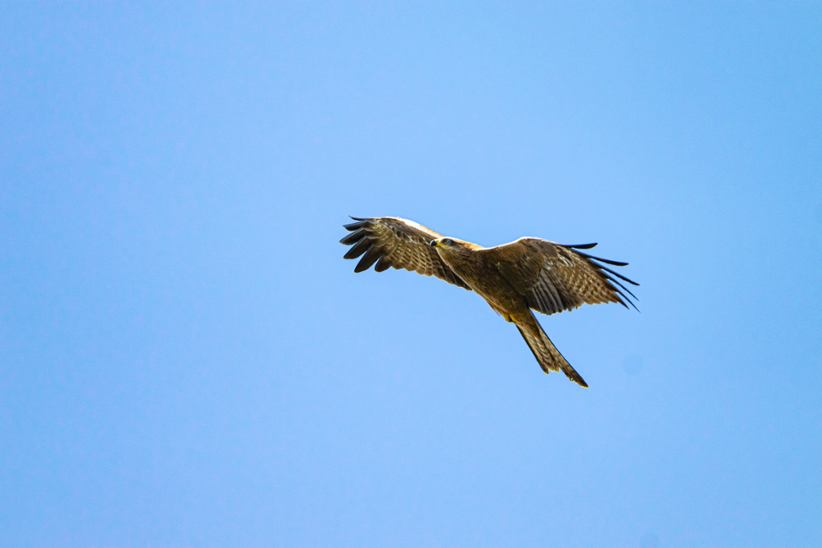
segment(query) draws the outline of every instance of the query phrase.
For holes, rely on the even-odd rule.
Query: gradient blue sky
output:
[[[822,372],[820,335],[822,302],[822,10],[817,3],[552,4],[207,4],[172,8],[19,3],[3,7],[0,22],[0,542],[5,546],[822,546]],[[540,370],[517,333],[472,293],[405,272],[354,274],[338,242],[347,215],[406,215],[442,232],[491,246],[528,234],[568,243],[598,241],[600,255],[632,261],[627,273],[641,282],[639,314],[614,306],[591,307],[541,320],[547,331],[592,386],[588,391]]]

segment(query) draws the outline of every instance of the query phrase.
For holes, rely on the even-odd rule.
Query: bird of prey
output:
[[[532,310],[549,314],[575,309],[583,304],[617,303],[637,309],[630,297],[637,298],[620,280],[633,285],[640,285],[604,265],[625,266],[629,263],[599,258],[582,252],[594,247],[597,243],[564,245],[538,238],[524,237],[513,242],[488,248],[453,237],[446,237],[413,221],[395,217],[381,217],[365,218],[351,217],[355,222],[343,226],[350,232],[339,241],[343,244],[352,246],[343,257],[353,259],[362,256],[354,270],[360,273],[373,265],[379,273],[391,267],[413,271],[428,276],[432,275],[453,284],[477,293],[508,322],[514,323],[545,373],[561,370],[569,379],[583,387],[589,386],[582,377],[556,348],[535,317]]]

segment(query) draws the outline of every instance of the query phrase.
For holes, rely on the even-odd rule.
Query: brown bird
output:
[[[347,260],[362,256],[354,271],[361,272],[375,265],[375,271],[382,272],[390,267],[407,269],[428,276],[433,275],[450,283],[478,293],[507,321],[515,324],[545,373],[560,370],[571,380],[584,387],[588,384],[556,348],[535,317],[532,310],[550,314],[574,309],[584,304],[615,303],[637,308],[628,296],[637,298],[620,280],[635,285],[640,285],[600,263],[625,267],[628,263],[593,257],[579,250],[591,249],[598,244],[563,245],[537,238],[525,237],[510,243],[488,248],[452,237],[447,237],[410,220],[394,217],[352,218],[355,222],[343,225],[349,232],[340,242],[352,246],[344,256]]]

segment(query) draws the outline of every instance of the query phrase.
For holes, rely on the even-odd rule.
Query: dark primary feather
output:
[[[360,261],[355,268],[355,272],[361,272],[369,268],[381,257],[381,253],[378,247],[370,247],[366,252]]]
[[[350,245],[355,243],[361,239],[366,235],[365,231],[361,229],[357,229],[341,239],[339,242],[346,245]]]
[[[355,230],[361,227],[365,226],[365,224],[366,224],[364,220],[359,220],[359,222],[351,223],[344,225],[343,224],[344,228],[350,231]],[[358,219],[353,217],[352,217],[352,219]]]
[[[345,253],[344,258],[349,259],[353,259],[358,257],[371,247],[371,242],[367,239],[362,239],[354,245]]]
[[[633,285],[638,286],[638,283],[611,269],[597,263],[597,261],[616,266],[628,266],[629,263],[625,262],[606,259],[577,251],[575,250],[584,249],[589,249],[595,247],[597,243],[574,245],[565,245],[562,246],[573,250],[579,255],[588,259],[598,270],[603,271],[605,278],[610,282],[617,285],[619,289],[614,288],[617,293],[635,309],[638,310],[636,306],[625,294],[625,293],[638,300],[635,294],[626,287],[618,280],[614,279],[612,275],[617,277]],[[625,306],[624,302],[621,303]]]
[[[610,288],[618,295],[617,299],[620,304],[627,308],[631,307],[638,311],[640,311],[632,299],[627,296],[629,295],[634,299],[638,300],[637,296],[618,280],[612,277],[612,274],[636,286],[640,284],[616,272],[593,261],[589,261],[596,268],[598,273],[606,282]]]
[[[585,253],[579,252],[577,250],[577,254],[587,258],[592,259],[616,266],[628,266],[629,263],[620,261],[616,261],[602,258],[595,256],[589,255]]]
[[[410,270],[425,275],[432,275],[463,288],[470,289],[442,260],[434,248],[430,246],[430,241],[443,236],[428,228],[408,220],[392,217],[363,218],[353,217],[354,222],[343,226],[351,232],[339,241],[343,244],[352,246],[344,256],[347,260],[362,256],[355,268],[355,272],[361,272],[375,265],[375,271],[382,272],[390,267]]]
[[[640,284],[615,271],[607,267],[601,265],[597,265],[599,269],[614,275],[631,284],[637,286]]]

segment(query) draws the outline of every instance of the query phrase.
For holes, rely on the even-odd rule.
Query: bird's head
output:
[[[436,238],[430,242],[430,246],[436,249],[441,254],[451,254],[469,251],[478,246],[465,241],[450,237]]]

